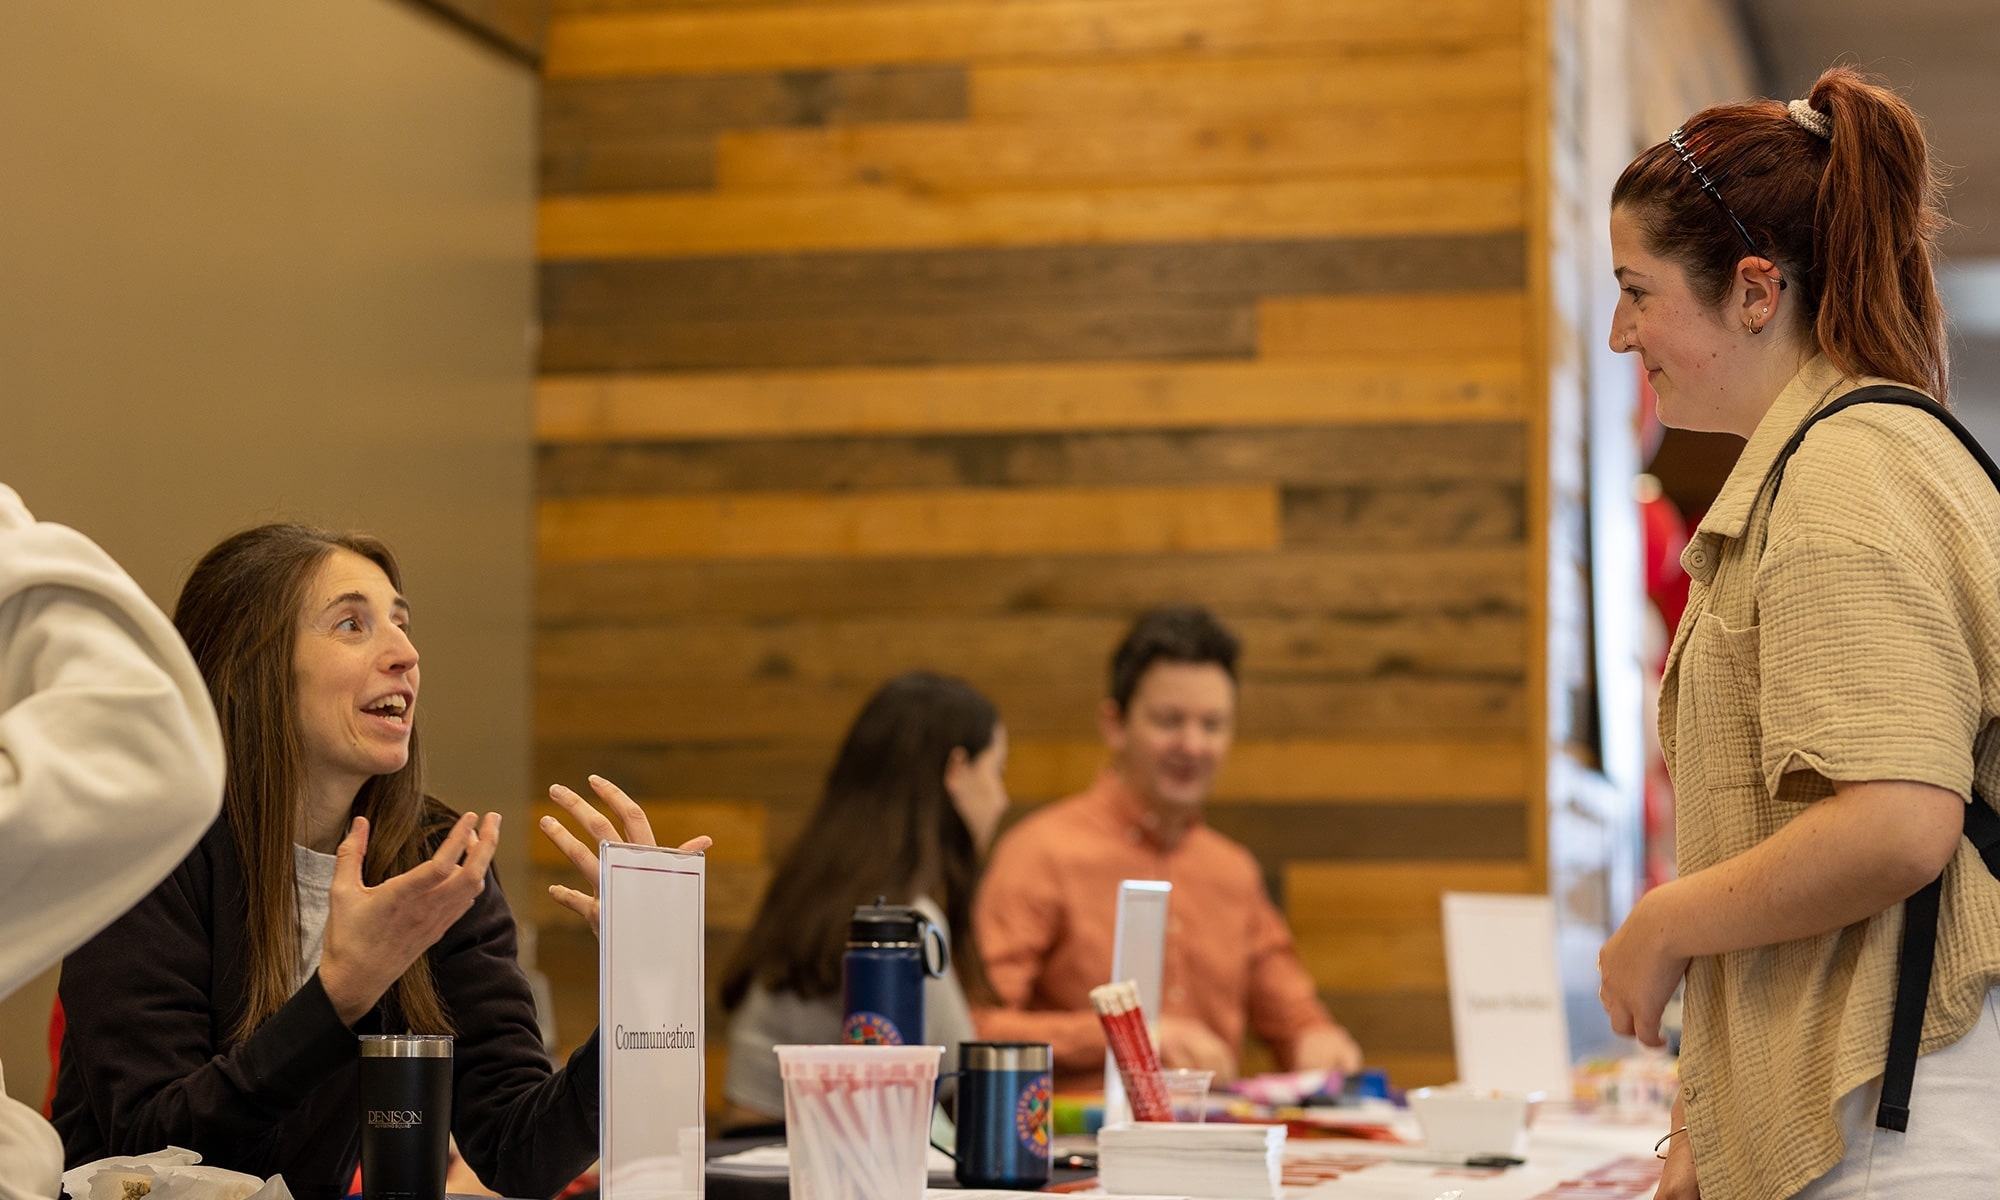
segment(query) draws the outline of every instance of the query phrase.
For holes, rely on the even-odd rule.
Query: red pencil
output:
[[[1103,1027],[1135,1120],[1151,1122],[1170,1122],[1174,1120],[1157,1054],[1145,1024],[1135,983],[1127,981],[1102,985],[1091,990],[1090,999]]]

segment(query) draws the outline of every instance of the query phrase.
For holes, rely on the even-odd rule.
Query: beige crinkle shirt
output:
[[[2000,497],[1979,466],[1935,418],[1912,408],[1865,404],[1818,424],[1788,465],[1774,506],[1770,474],[1781,448],[1809,414],[1854,388],[1887,381],[1845,378],[1823,355],[1806,364],[1766,414],[1682,557],[1693,591],[1669,656],[1660,704],[1660,735],[1677,792],[1680,871],[1691,874],[1754,847],[1840,781],[1909,780],[2000,799],[2000,750],[1992,724],[2000,711]],[[1790,1197],[1844,1154],[1834,1110],[1839,1097],[1882,1073],[1892,1012],[1902,905],[1846,929],[1776,945],[1696,959],[1688,972],[1681,1070],[1688,1125],[1704,1200]],[[2000,886],[1965,841],[1947,871],[1922,1051],[1950,1045],[1976,1023],[1987,990],[2000,980]]]

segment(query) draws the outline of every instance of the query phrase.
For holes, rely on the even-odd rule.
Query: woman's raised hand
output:
[[[559,784],[550,787],[550,797],[582,827],[590,839],[586,844],[555,818],[547,815],[539,822],[542,831],[580,871],[591,886],[590,895],[562,885],[550,885],[550,896],[558,903],[585,918],[595,934],[599,928],[599,866],[595,846],[603,840],[651,846],[658,845],[643,808],[616,785],[599,776],[591,775],[588,781],[597,798],[619,818],[616,824],[571,789]],[[712,845],[711,837],[697,836],[682,843],[677,849],[699,853]]]
[[[497,843],[501,816],[490,812],[482,819],[470,812],[462,815],[430,860],[372,887],[364,883],[362,869],[369,837],[368,820],[357,816],[337,850],[319,973],[322,985],[343,1023],[351,1024],[367,1013],[419,956],[426,952],[480,895]]]

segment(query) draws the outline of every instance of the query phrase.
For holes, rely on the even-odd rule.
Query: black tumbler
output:
[[[360,1039],[359,1084],[362,1125],[362,1173],[364,1200],[443,1200],[450,1134],[453,1069],[453,1038],[440,1035],[362,1035]]]

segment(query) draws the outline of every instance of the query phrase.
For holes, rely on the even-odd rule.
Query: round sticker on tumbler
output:
[[[1027,1150],[1038,1158],[1046,1160],[1051,1154],[1050,1140],[1052,1097],[1052,1076],[1045,1074],[1034,1078],[1022,1091],[1015,1106],[1015,1126],[1017,1135]]]
[[[847,1043],[875,1045],[903,1045],[904,1041],[896,1025],[887,1017],[879,1013],[860,1011],[851,1014],[846,1018],[844,1029],[844,1039]]]

